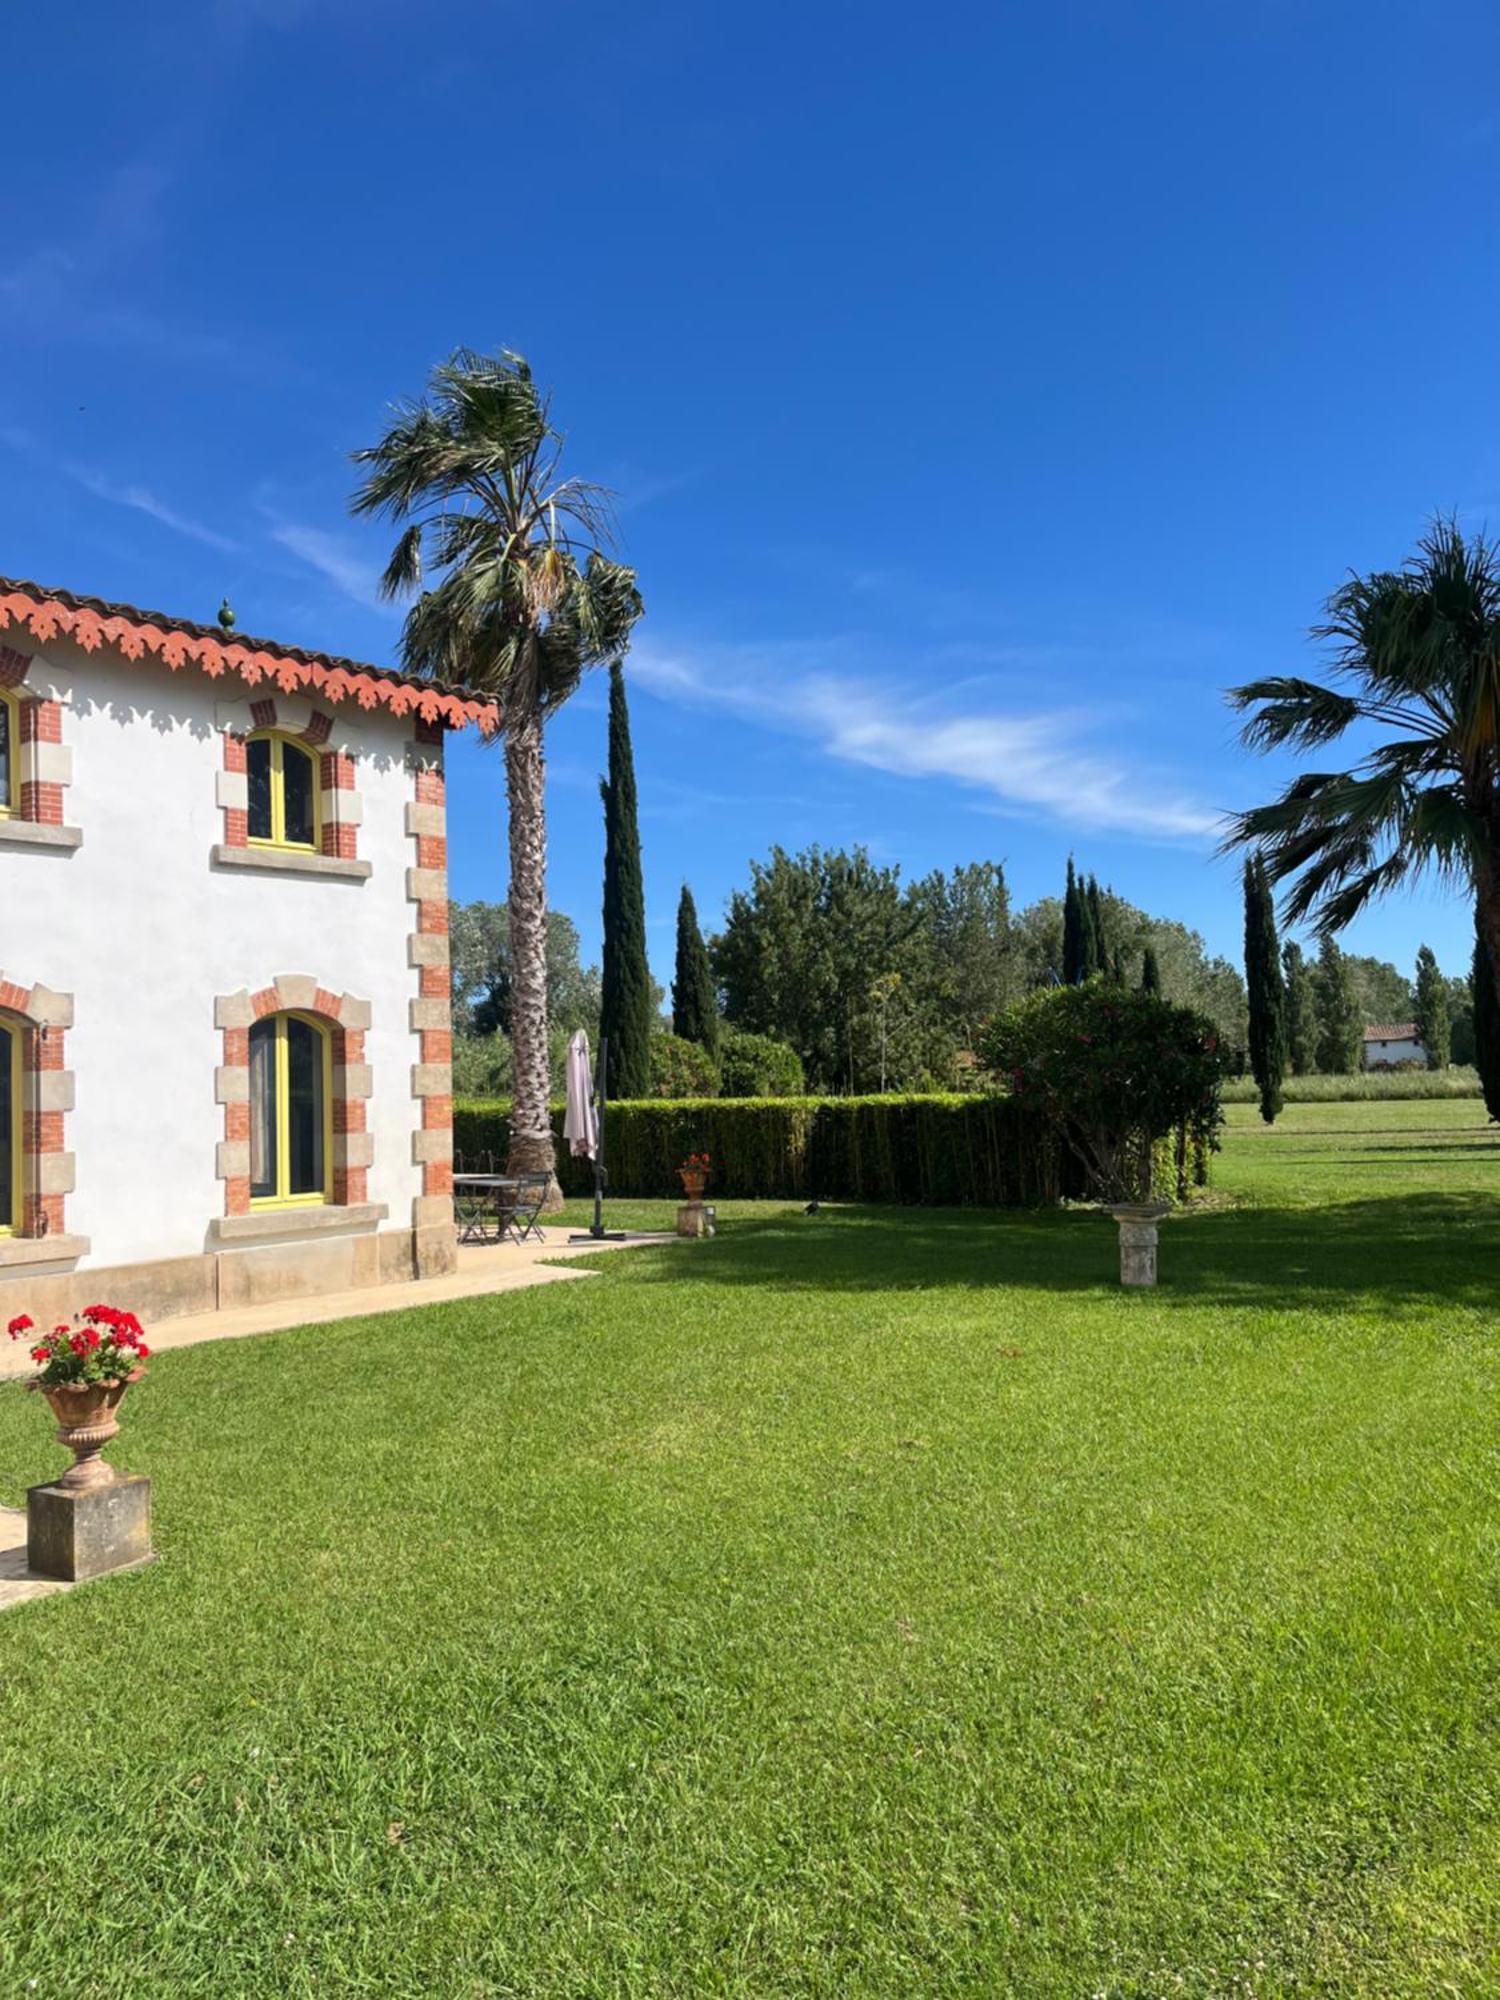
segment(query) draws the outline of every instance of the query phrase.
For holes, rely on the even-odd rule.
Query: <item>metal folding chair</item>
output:
[[[549,1176],[543,1173],[518,1176],[511,1190],[502,1190],[500,1197],[501,1236],[510,1235],[519,1245],[530,1238],[540,1242],[545,1241],[538,1219],[549,1186]]]
[[[455,1223],[459,1243],[487,1243],[500,1241],[504,1233],[497,1212],[496,1190],[491,1186],[469,1184],[462,1178],[465,1174],[490,1175],[494,1173],[493,1153],[483,1153],[467,1161],[461,1152],[454,1155],[454,1177],[453,1194]]]

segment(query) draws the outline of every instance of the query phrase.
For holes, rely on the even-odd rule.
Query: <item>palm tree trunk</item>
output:
[[[546,1172],[551,1178],[544,1210],[554,1212],[562,1206],[550,1120],[549,1028],[546,979],[546,844],[543,729],[540,716],[535,713],[507,730],[505,743],[506,777],[509,810],[511,1001],[513,1072],[512,1108],[507,1171],[513,1174]]]

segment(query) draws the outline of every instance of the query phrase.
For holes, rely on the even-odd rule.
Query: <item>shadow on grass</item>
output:
[[[1500,1307],[1500,1199],[1472,1192],[1426,1192],[1313,1207],[1259,1207],[1183,1213],[1162,1226],[1160,1297],[1280,1311],[1359,1302],[1362,1307],[1447,1303],[1471,1308]],[[1110,1218],[1089,1210],[1035,1212],[852,1207],[790,1217],[728,1223],[714,1242],[693,1253],[692,1281],[712,1285],[764,1285],[786,1290],[884,1291],[937,1288],[982,1289],[1010,1285],[1060,1292],[1117,1288],[1117,1233]],[[675,1250],[639,1268],[646,1281],[680,1283],[687,1273]]]

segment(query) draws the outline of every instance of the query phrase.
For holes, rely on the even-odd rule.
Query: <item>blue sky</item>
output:
[[[1121,892],[1239,956],[1235,871],[1213,854],[1216,815],[1263,795],[1280,768],[1239,752],[1220,690],[1251,673],[1309,669],[1308,625],[1345,570],[1398,562],[1435,508],[1500,525],[1497,235],[1499,16],[1491,5],[1283,0],[897,5],[397,5],[387,0],[177,0],[130,11],[88,0],[7,22],[9,93],[0,307],[0,570],[209,619],[227,591],[247,632],[389,661],[399,625],[372,590],[387,538],[347,518],[348,456],[454,344],[519,347],[553,389],[573,469],[612,483],[649,610],[630,669],[654,962],[668,975],[677,890],[690,879],[707,923],[770,843],[864,843],[911,874],[980,857],[1005,860],[1018,901],[1057,890],[1069,851]],[[590,687],[553,731],[551,896],[598,946],[603,687]],[[468,745],[452,754],[454,893],[504,895],[499,761]],[[1469,913],[1434,890],[1362,919],[1345,943],[1408,963],[1423,939],[1456,971],[1468,960]]]

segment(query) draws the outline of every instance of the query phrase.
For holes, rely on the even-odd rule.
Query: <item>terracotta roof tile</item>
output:
[[[0,628],[25,627],[42,645],[61,632],[90,652],[107,642],[135,660],[150,651],[173,671],[190,662],[212,677],[231,672],[251,686],[268,679],[287,692],[311,687],[333,702],[353,700],[366,709],[379,705],[457,728],[471,722],[491,730],[498,724],[497,704],[471,691],[408,677],[394,670],[268,640],[255,639],[189,620],[26,581],[0,577]]]

